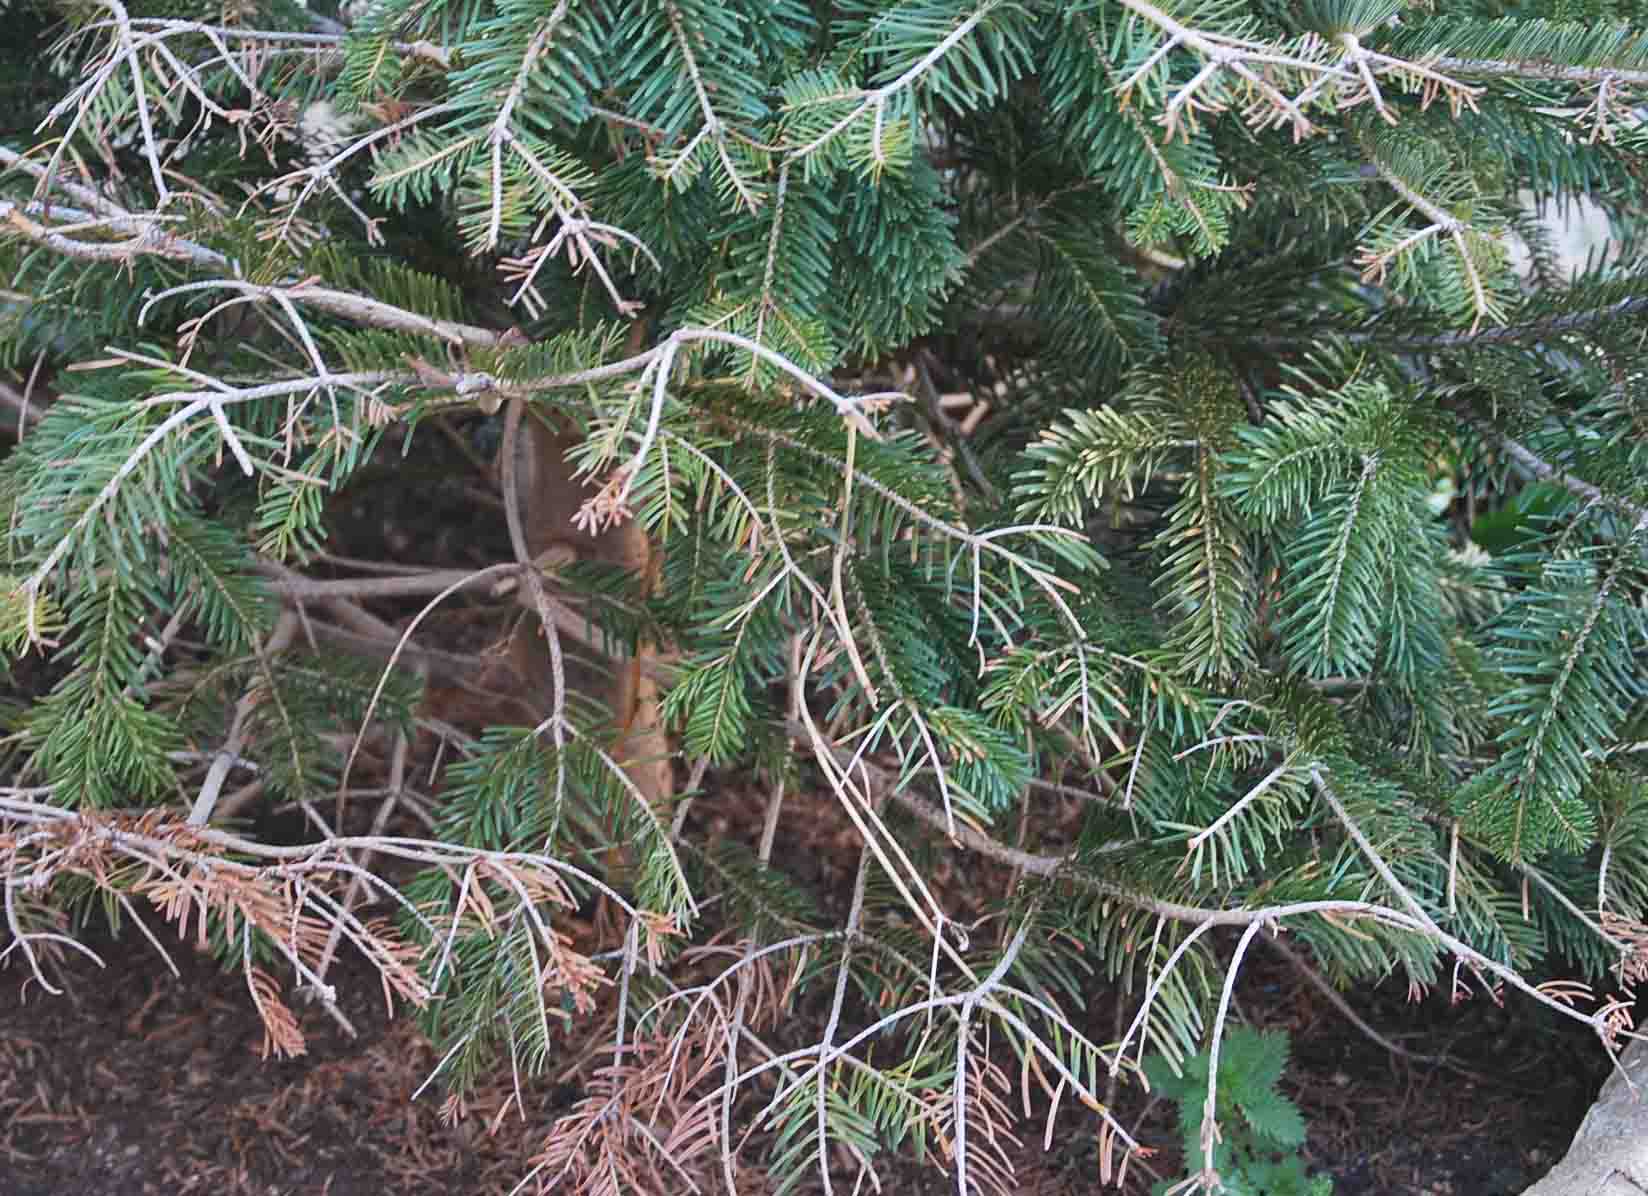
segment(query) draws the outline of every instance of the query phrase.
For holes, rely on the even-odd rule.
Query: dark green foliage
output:
[[[134,588],[108,581],[78,604],[69,622],[66,652],[77,662],[73,670],[28,712],[25,727],[37,744],[38,764],[54,784],[54,797],[65,805],[103,807],[141,803],[170,796],[173,773],[166,754],[182,745],[173,720],[140,702],[142,670],[148,652],[126,632],[142,615],[145,594]]]
[[[967,1189],[1011,1187],[985,1124],[1022,1100],[1099,1099],[1122,1052],[1090,1041],[1075,1010],[1104,984],[1136,1004],[1152,1079],[1178,1101],[1195,1151],[1220,966],[1207,923],[1283,923],[1335,982],[1616,983],[1648,930],[1648,285],[1642,267],[1647,46],[1640,3],[1340,0],[772,0],[378,0],[336,26],[280,4],[132,7],[134,51],[105,6],[17,9],[21,44],[0,46],[0,382],[19,439],[0,467],[0,650],[50,662],[43,694],[7,716],[20,796],[86,811],[191,807],[222,782],[315,812],[350,795],[353,740],[443,746],[429,823],[398,925],[418,950],[445,1079],[458,1093],[501,1066],[541,1073],[562,1031],[599,1009],[625,1053],[603,1083],[641,1085],[651,1058],[693,1059],[668,1077],[684,1158],[757,1125],[777,1190],[897,1148],[937,1159],[970,1134]],[[583,433],[568,458],[593,485],[583,520],[637,519],[656,547],[656,578],[589,561],[544,566],[567,660],[595,670],[643,650],[691,793],[655,809],[628,782],[625,713],[577,692],[533,724],[455,733],[419,706],[420,672],[460,669],[425,613],[393,672],[336,649],[379,621],[386,657],[430,594],[419,583],[348,618],[331,605],[348,528],[389,529],[391,507],[494,484],[501,411]],[[1227,1190],[1305,1193],[1297,1116],[1276,1092],[1286,1043],[1232,1029],[1217,1085]],[[398,539],[392,566],[514,567],[505,519],[488,496],[448,539]],[[1584,199],[1611,222],[1614,246],[1576,271],[1528,204]],[[574,951],[596,904],[620,915],[622,947]],[[286,957],[214,908],[221,948]],[[1011,1053],[1029,1095],[1008,1100],[996,1064]],[[518,610],[500,588],[458,598]]]

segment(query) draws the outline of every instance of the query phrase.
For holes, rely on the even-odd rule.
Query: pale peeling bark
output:
[[[1637,1091],[1633,1091],[1619,1071],[1610,1076],[1582,1124],[1566,1156],[1544,1178],[1525,1191],[1523,1196],[1645,1196],[1648,1192],[1648,1042],[1635,1041],[1626,1049],[1620,1062]]]

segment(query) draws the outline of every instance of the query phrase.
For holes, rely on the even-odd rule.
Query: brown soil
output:
[[[523,1175],[544,1126],[577,1096],[576,1083],[543,1082],[528,1092],[528,1125],[512,1111],[491,1134],[486,1124],[503,1101],[481,1093],[465,1118],[447,1125],[434,1087],[412,1099],[437,1060],[409,1017],[387,1018],[377,977],[347,960],[334,970],[342,1009],[359,1033],[351,1042],[319,1008],[298,1008],[310,1049],[296,1060],[261,1059],[263,1031],[240,977],[225,974],[158,923],[153,926],[183,973],[174,979],[148,943],[130,927],[118,941],[95,929],[85,937],[107,967],[75,955],[65,962],[61,997],[41,991],[14,954],[0,980],[0,1192],[4,1196],[138,1196],[151,1193],[257,1194],[506,1193]],[[1239,1004],[1250,1021],[1291,1031],[1295,1053],[1288,1086],[1310,1119],[1309,1162],[1335,1178],[1338,1195],[1429,1193],[1438,1196],[1511,1196],[1538,1177],[1561,1153],[1602,1079],[1604,1062],[1593,1045],[1530,1009],[1480,1000],[1451,1008],[1435,998],[1416,1009],[1378,991],[1354,1001],[1375,1024],[1416,1052],[1443,1050],[1485,1075],[1477,1080],[1392,1056],[1357,1033],[1284,961],[1271,955],[1249,966]],[[1067,1109],[1052,1154],[1042,1153],[1040,1125],[1025,1128],[1021,1191],[1061,1196],[1097,1191],[1094,1142]],[[1124,1090],[1126,1120],[1142,1116],[1141,1138],[1164,1149],[1156,1164],[1173,1167],[1171,1111]],[[937,1171],[891,1175],[897,1191],[940,1193],[954,1189]]]
[[[240,977],[224,974],[213,961],[163,937],[182,975],[174,978],[142,936],[130,931],[118,943],[96,934],[89,941],[107,967],[76,957],[64,971],[64,995],[53,997],[12,966],[0,990],[0,1191],[10,1196],[138,1196],[151,1193],[295,1193],[462,1192],[476,1189],[480,1167],[465,1132],[440,1125],[438,1099],[410,1100],[434,1058],[409,1019],[387,1020],[375,981],[362,968],[343,965],[337,973],[340,1006],[360,1032],[353,1043],[318,1008],[300,1011],[310,1051],[289,1062],[261,1058],[263,1031]]]

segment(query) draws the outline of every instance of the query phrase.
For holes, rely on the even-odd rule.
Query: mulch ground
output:
[[[413,1101],[411,1096],[436,1059],[409,1018],[387,1019],[376,981],[361,968],[344,965],[336,975],[341,1006],[360,1035],[352,1042],[320,1010],[299,1011],[310,1046],[306,1056],[286,1061],[261,1058],[264,1033],[241,980],[175,942],[167,944],[183,975],[174,978],[142,937],[130,932],[116,943],[95,935],[90,942],[107,964],[102,970],[83,958],[69,962],[63,996],[53,997],[11,968],[0,993],[0,1191],[9,1196],[137,1196],[152,1193],[405,1193],[479,1191],[487,1159],[475,1151],[473,1126],[441,1124],[438,1098]]]
[[[508,1193],[522,1177],[545,1127],[578,1097],[578,1059],[528,1091],[527,1121],[514,1111],[492,1125],[506,1092],[476,1094],[465,1116],[448,1124],[435,1086],[414,1097],[438,1059],[409,1016],[387,1017],[377,977],[357,963],[341,959],[332,974],[357,1037],[351,1041],[319,1008],[296,1007],[309,1041],[308,1055],[292,1060],[262,1059],[263,1031],[240,976],[226,974],[157,921],[153,924],[183,974],[175,979],[140,933],[93,930],[85,938],[106,966],[72,955],[62,969],[63,995],[46,994],[19,965],[0,972],[0,1193],[4,1196],[129,1196],[194,1192],[225,1196]],[[1559,1158],[1606,1072],[1595,1045],[1523,1002],[1449,1004],[1439,995],[1413,1007],[1399,990],[1351,994],[1362,1016],[1415,1053],[1445,1052],[1481,1074],[1473,1078],[1393,1056],[1361,1035],[1284,959],[1250,956],[1237,1002],[1245,1019],[1293,1034],[1294,1061],[1286,1084],[1311,1121],[1307,1160],[1335,1178],[1338,1195],[1512,1196]],[[1066,1110],[1053,1152],[1042,1153],[1040,1125],[1026,1128],[1020,1162],[1022,1196],[1064,1196],[1098,1191],[1095,1141]],[[1143,1140],[1164,1150],[1156,1164],[1173,1167],[1171,1110],[1124,1090],[1120,1108]],[[890,1169],[891,1192],[953,1192],[953,1180],[912,1167]],[[1110,1023],[1109,1010],[1096,1001],[1093,1028]]]

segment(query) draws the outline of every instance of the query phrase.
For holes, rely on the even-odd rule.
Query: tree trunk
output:
[[[1648,1193],[1648,1042],[1634,1040],[1621,1057],[1623,1068],[1639,1091],[1633,1091],[1619,1071],[1610,1076],[1579,1129],[1568,1153],[1544,1178],[1525,1191],[1523,1196],[1643,1196]]]

